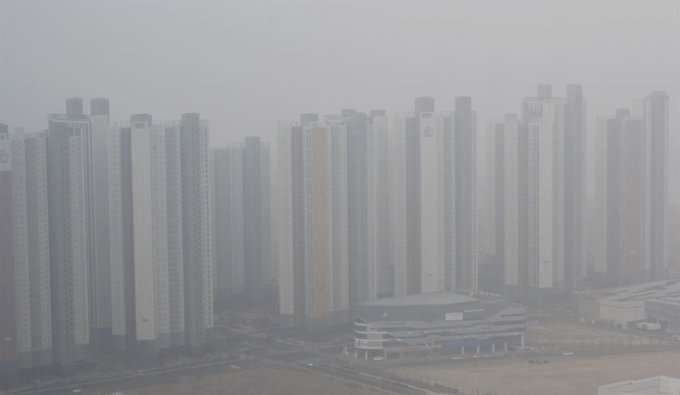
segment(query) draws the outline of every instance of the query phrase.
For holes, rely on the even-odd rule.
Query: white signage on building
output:
[[[445,318],[446,321],[456,321],[463,320],[463,313],[461,312],[458,312],[454,313],[446,313]]]

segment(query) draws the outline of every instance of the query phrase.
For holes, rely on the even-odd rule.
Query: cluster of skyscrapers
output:
[[[477,168],[477,117],[470,97],[457,97],[452,111],[436,111],[433,97],[417,97],[414,111],[398,112],[389,119],[383,109],[363,113],[349,108],[333,115],[302,114],[299,123],[278,123],[278,195],[272,200],[269,144],[257,137],[211,149],[208,122],[193,113],[183,114],[180,121],[155,123],[149,114],[133,114],[127,123],[110,123],[108,99],[91,99],[89,116],[84,114],[82,99],[67,99],[65,113],[49,115],[47,131],[32,134],[0,124],[0,367],[4,371],[55,365],[64,369],[86,362],[92,352],[120,352],[151,359],[164,350],[205,346],[213,326],[213,307],[234,300],[260,305],[272,283],[278,286],[280,327],[318,331],[350,322],[359,304],[380,298],[446,291],[478,293],[482,265],[500,278],[497,290],[526,304],[536,304],[583,289],[589,277],[606,279],[609,286],[665,279],[668,265],[667,223],[668,185],[668,96],[656,91],[629,109],[618,109],[613,117],[599,116],[596,123],[595,226],[586,226],[586,102],[580,85],[567,85],[565,97],[553,97],[551,85],[539,85],[536,96],[521,99],[521,112],[489,123],[483,179]],[[587,238],[595,241],[594,261],[587,262]]]
[[[0,371],[5,372],[50,366],[66,369],[87,362],[91,353],[112,352],[153,359],[160,351],[185,347],[195,350],[207,344],[213,325],[213,292],[219,296],[225,283],[249,290],[251,299],[257,299],[265,282],[270,281],[269,244],[269,146],[256,138],[248,138],[242,151],[240,164],[213,163],[209,142],[208,122],[193,113],[183,114],[180,121],[154,123],[150,114],[133,114],[128,122],[110,124],[108,99],[91,99],[91,115],[84,114],[82,99],[72,98],[66,100],[66,113],[48,115],[48,131],[26,134],[20,127],[10,134],[7,125],[0,125],[0,291]],[[229,235],[214,227],[224,224],[223,212],[231,200],[222,199],[216,186],[241,190],[240,229],[233,223]],[[219,247],[234,238],[241,238],[241,260],[239,264],[227,261]],[[218,178],[228,174],[237,177],[238,169],[245,171],[227,185]],[[241,271],[240,282],[225,266],[234,267]]]
[[[597,116],[596,137],[595,225],[588,227],[586,221],[586,102],[580,85],[567,85],[565,97],[553,97],[551,85],[539,85],[536,96],[522,99],[522,115],[507,114],[502,121],[491,122],[488,129],[487,172],[484,206],[485,211],[482,254],[490,258],[490,263],[502,276],[503,291],[526,303],[538,303],[582,289],[589,276],[596,285],[624,285],[666,278],[668,263],[666,218],[667,193],[668,97],[662,92],[655,92],[637,103],[634,113],[627,109],[617,109],[615,117]],[[592,238],[596,251],[595,262],[587,263],[587,238]]]
[[[212,150],[214,212],[212,216],[213,223],[214,251],[216,267],[214,288],[217,302],[223,305],[234,298],[243,299],[250,305],[259,304],[265,295],[264,287],[273,282],[273,275],[271,252],[271,211],[270,148],[268,142],[261,141],[260,137],[246,137],[245,143],[234,143],[222,148],[216,148]]]
[[[551,85],[539,85],[537,95],[522,99],[522,115],[509,114],[500,122],[491,123],[489,139],[489,189],[489,232],[485,235],[491,248],[496,266],[503,274],[505,293],[515,296],[526,303],[545,300],[551,296],[566,294],[581,289],[587,274],[585,217],[586,179],[586,129],[585,102],[580,85],[568,85],[566,97],[553,97]]]
[[[656,91],[649,96],[634,103],[631,109],[623,108],[616,109],[614,116],[598,116],[596,127],[596,150],[597,154],[596,169],[596,208],[597,218],[594,236],[596,243],[594,272],[602,274],[614,286],[619,286],[666,279],[669,262],[668,247],[668,155],[669,107],[668,97],[664,92]]]
[[[666,278],[668,265],[666,212],[667,188],[668,97],[658,91],[636,104],[636,111],[618,110],[615,118],[597,118],[596,227],[589,227],[586,218],[587,154],[587,108],[581,85],[567,85],[565,97],[553,97],[551,85],[541,84],[535,96],[521,99],[521,114],[507,114],[502,121],[490,121],[485,142],[486,177],[480,179],[477,164],[477,118],[469,97],[457,97],[453,111],[436,111],[433,97],[417,97],[414,112],[398,112],[389,121],[382,109],[367,114],[348,109],[320,120],[317,114],[302,114],[299,123],[279,123],[279,283],[280,322],[283,327],[317,330],[351,321],[357,304],[385,296],[401,296],[441,291],[478,292],[481,268],[493,278],[481,280],[483,286],[527,304],[539,305],[562,298],[587,286],[621,285]],[[596,240],[596,260],[587,261],[588,239]],[[493,277],[500,278],[495,287]]]
[[[302,114],[299,124],[279,123],[279,232],[280,238],[279,283],[281,326],[321,330],[331,325],[348,323],[358,303],[373,300],[384,294],[400,296],[448,290],[477,291],[476,217],[475,172],[476,117],[469,97],[457,97],[455,112],[435,112],[433,97],[422,97],[415,100],[415,112],[395,113],[390,130],[384,110],[373,110],[368,114],[346,109],[337,115],[327,115],[321,122],[316,114]]]

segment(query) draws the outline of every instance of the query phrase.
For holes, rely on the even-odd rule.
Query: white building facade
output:
[[[396,115],[389,135],[390,153],[390,233],[391,256],[395,266],[395,295],[399,296],[455,289],[477,291],[476,204],[475,158],[476,134],[476,117],[468,97],[459,97],[456,101],[456,112],[434,112],[434,101],[414,113],[400,113]]]

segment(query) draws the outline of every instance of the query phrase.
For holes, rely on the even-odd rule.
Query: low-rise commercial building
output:
[[[591,320],[606,323],[610,323],[620,328],[627,328],[629,324],[646,320],[652,320],[660,319],[660,305],[672,307],[674,302],[680,305],[680,280],[665,280],[624,287],[579,292],[574,294],[574,307],[580,319]],[[671,320],[677,326],[680,321],[676,310],[676,317]],[[671,313],[667,315],[664,308],[663,316],[667,319],[673,318]],[[646,306],[655,306],[650,309],[652,315],[648,314]]]
[[[662,328],[669,332],[680,332],[680,295],[673,297],[669,297],[666,299],[653,299],[645,301],[645,311],[648,321],[656,322],[660,324]]]
[[[508,347],[523,347],[525,334],[527,329],[527,310],[525,306],[517,305],[496,296],[475,294],[474,296],[445,292],[430,293],[374,300],[358,304],[354,322],[355,348],[366,356],[386,355],[391,357],[397,354],[422,351],[439,352],[445,351],[465,353],[494,352],[508,349]]]

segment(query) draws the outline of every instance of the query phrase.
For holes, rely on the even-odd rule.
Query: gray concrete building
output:
[[[210,336],[213,326],[212,254],[210,186],[209,155],[209,139],[208,122],[200,119],[199,114],[193,113],[182,114],[180,128],[181,181],[182,199],[182,226],[184,269],[184,308],[186,345],[192,347],[204,347]]]
[[[305,260],[305,226],[303,144],[303,127],[318,120],[318,116],[314,114],[301,114],[300,123],[279,123],[278,130],[279,213],[279,299],[280,325],[284,328],[304,328],[306,321],[306,302],[308,295],[307,290]]]
[[[353,110],[342,110],[342,115],[347,123],[347,168],[348,176],[347,180],[348,228],[348,270],[349,282],[348,286],[350,315],[352,317],[357,303],[377,299],[377,263],[375,257],[375,231],[374,212],[375,208],[374,195],[375,174],[373,168],[373,142],[369,133],[369,119],[367,114]]]
[[[668,267],[668,246],[667,242],[668,232],[667,216],[668,212],[668,146],[669,124],[669,98],[663,91],[655,91],[644,99],[643,118],[649,147],[647,151],[650,159],[648,174],[650,178],[649,204],[650,216],[650,276],[652,280],[661,280],[666,278]]]
[[[463,96],[455,98],[454,131],[453,148],[455,152],[453,156],[453,161],[445,163],[446,169],[453,165],[454,173],[453,199],[455,210],[454,232],[455,238],[455,268],[456,288],[477,291],[478,285],[477,223],[476,196],[476,116],[472,108],[472,101],[470,97]],[[449,188],[445,193],[450,193]]]
[[[15,269],[13,237],[12,176],[12,150],[7,124],[0,124],[0,248],[1,252],[0,257],[0,371],[0,376],[16,372],[18,368],[17,329],[16,294]]]
[[[586,257],[585,204],[586,182],[586,107],[582,92],[582,86],[577,84],[567,85],[566,96],[564,145],[564,211],[570,215],[565,215],[564,242],[564,280],[557,287],[562,291],[568,293],[579,291],[583,286],[583,282],[587,273]]]
[[[270,255],[271,247],[269,243],[270,239],[269,180],[269,144],[261,141],[259,137],[246,137],[243,149],[243,205],[244,219],[243,223],[244,243],[244,276],[246,301],[251,304],[258,304],[264,296],[264,284],[271,278],[270,269]]]
[[[393,295],[394,291],[394,265],[390,258],[390,199],[389,182],[390,178],[389,159],[389,142],[388,119],[384,110],[371,110],[369,118],[369,129],[371,133],[372,149],[372,159],[371,163],[374,169],[374,192],[373,196],[375,229],[375,247],[377,279],[377,293],[379,297]]]
[[[66,98],[66,115],[70,117],[80,117],[84,115],[83,108],[83,102],[81,98],[76,97]]]
[[[121,125],[116,124],[109,129],[109,177],[110,243],[110,257],[112,321],[112,349],[116,352],[123,352],[127,350],[134,350],[136,337],[134,269],[134,242],[132,172],[131,129],[129,124]]]
[[[63,369],[67,369],[88,359],[89,345],[89,332],[88,255],[87,165],[86,146],[89,134],[89,120],[74,121],[60,119],[50,119],[47,141],[47,174],[51,288],[54,364]]]
[[[92,184],[91,200],[93,219],[88,223],[94,228],[89,232],[91,239],[89,246],[92,250],[91,257],[88,266],[88,272],[90,285],[90,308],[91,344],[101,351],[110,350],[112,345],[111,300],[111,288],[109,214],[108,143],[109,113],[109,101],[105,98],[95,98],[90,101],[91,144]]]
[[[645,225],[649,217],[646,213],[646,195],[645,146],[644,125],[642,120],[631,118],[629,109],[617,109],[614,118],[599,116],[596,123],[596,188],[597,220],[591,235],[596,239],[595,264],[595,272],[606,274],[606,284],[610,286],[621,286],[650,280],[650,248]]]
[[[48,214],[46,133],[28,134],[17,128],[12,136],[12,176],[14,253],[16,274],[17,315],[16,322],[18,331],[16,336],[20,369],[39,368],[53,363],[52,336],[49,224]]]
[[[213,228],[214,254],[215,264],[214,283],[216,302],[223,306],[231,300],[242,297],[245,291],[244,240],[244,222],[243,159],[243,143],[229,145],[223,148],[213,149]]]
[[[343,110],[342,115],[348,125],[347,152],[348,179],[347,183],[348,219],[348,262],[350,317],[357,303],[376,299],[381,292],[388,293],[392,290],[392,266],[389,260],[389,195],[387,121],[383,111],[372,110],[370,116],[354,110]]]

